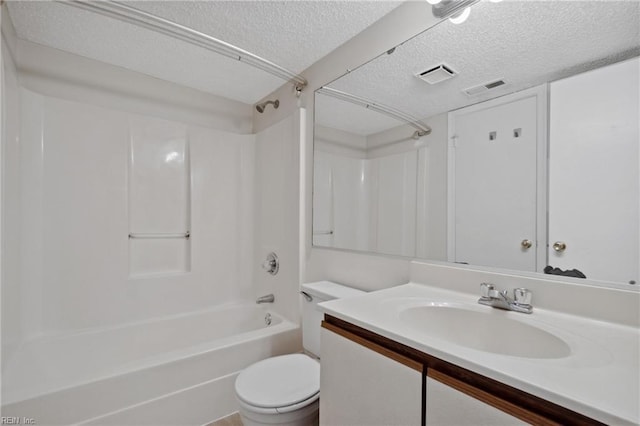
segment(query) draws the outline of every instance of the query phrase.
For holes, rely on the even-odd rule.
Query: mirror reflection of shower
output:
[[[448,20],[453,10],[442,16],[443,22],[364,65],[316,91],[314,113],[313,245],[518,271],[561,274],[577,270],[589,280],[623,285],[638,282],[638,90],[639,38],[624,35],[638,32],[638,2],[557,2],[474,2],[470,17],[460,26]],[[432,128],[431,134],[420,141],[408,140],[407,124],[375,112],[375,105],[391,105]],[[568,54],[556,58],[546,44],[535,42],[543,34],[565,49]],[[484,28],[501,28],[500,43],[480,37]],[[348,93],[351,98],[368,99],[361,107],[336,93]],[[455,0],[428,0],[439,5],[459,3]],[[601,164],[616,164],[617,174]],[[623,133],[616,122],[630,125]]]
[[[264,113],[265,109],[267,105],[271,104],[275,107],[273,108],[276,109],[279,107],[279,100],[277,99],[274,101],[268,100],[259,104],[256,105],[256,110],[260,113]]]

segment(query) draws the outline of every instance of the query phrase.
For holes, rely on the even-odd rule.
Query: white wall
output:
[[[20,111],[20,141],[3,137],[3,181],[4,226],[15,234],[3,236],[6,247],[3,258],[3,344],[44,333],[111,325],[200,309],[254,296],[253,279],[253,220],[256,137],[251,134],[251,106],[204,94],[104,64],[35,45],[18,42],[18,69],[22,88],[18,90],[12,68],[6,78],[10,88],[3,102],[14,115],[5,120],[12,135],[17,135],[16,114]],[[129,214],[130,147],[133,128],[160,128],[183,135],[189,154],[189,220],[191,227],[188,255],[189,269],[175,273],[130,274],[131,250]],[[5,69],[11,64],[4,55]],[[292,168],[279,168],[283,173]]]
[[[21,314],[20,310],[21,290],[19,285],[20,279],[20,260],[19,256],[20,240],[20,229],[14,225],[21,217],[19,178],[20,172],[19,163],[12,160],[20,154],[19,133],[20,118],[19,97],[19,85],[16,67],[10,48],[12,33],[5,5],[0,10],[2,14],[2,45],[0,49],[0,71],[2,75],[0,93],[2,117],[1,132],[0,137],[2,150],[0,154],[1,166],[1,189],[3,209],[1,215],[2,222],[1,227],[2,246],[0,251],[2,256],[1,279],[2,287],[1,297],[2,350],[2,361],[6,359],[19,342],[21,331],[20,318]],[[7,40],[3,34],[7,34]]]
[[[329,153],[316,149],[314,153],[314,183],[313,240],[315,246],[410,256],[415,256],[416,201],[418,154],[416,149],[387,156],[370,159],[362,159]]]
[[[365,251],[446,261],[447,245],[447,113],[424,120],[432,129],[431,134],[416,140],[410,137],[415,131],[410,125],[404,125],[371,135],[361,136],[316,125],[314,145],[313,241],[315,246]],[[334,230],[334,235],[320,235],[317,231]]]
[[[292,86],[287,84],[264,99],[279,98],[281,103],[279,109],[271,115],[260,116],[254,113],[254,124],[257,129],[266,128],[298,106],[306,107],[309,125],[302,145],[304,160],[302,164],[304,201],[301,213],[302,221],[300,243],[304,250],[301,260],[302,274],[301,283],[327,279],[343,283],[367,290],[375,290],[404,283],[411,279],[426,283],[457,287],[463,286],[475,294],[479,282],[492,280],[501,286],[509,286],[515,276],[502,273],[478,270],[468,267],[410,262],[407,258],[350,252],[312,247],[312,226],[313,126],[313,91],[380,54],[435,24],[435,20],[431,16],[428,2],[406,2],[382,19],[306,70],[303,74],[310,83],[299,98],[294,97]],[[638,324],[638,292],[621,291],[568,282],[562,288],[562,294],[556,297],[554,290],[561,279],[557,277],[544,278],[532,276],[526,279],[528,286],[536,287],[537,297],[547,301],[550,308],[561,309],[563,305],[570,304],[576,313],[588,315],[593,313],[602,318],[614,318],[620,301],[627,300],[621,308],[621,315]],[[443,163],[440,168],[432,168],[436,174],[443,173],[446,177],[446,167]],[[438,229],[431,229],[430,233],[444,239],[446,234],[438,234]],[[446,210],[441,210],[435,214],[446,217]],[[445,253],[432,252],[433,256],[444,256]]]
[[[340,130],[324,126],[316,125],[314,131],[314,148],[323,152],[341,156],[362,159],[366,158],[367,140],[366,136]]]
[[[367,160],[338,155],[316,150],[314,168],[314,205],[319,206],[313,211],[314,231],[314,244],[337,248],[367,250],[369,246],[369,186],[369,176],[367,164]]]
[[[407,283],[410,277],[410,262],[405,258],[383,255],[368,254],[346,251],[338,251],[333,249],[315,248],[308,255],[303,282],[311,282],[323,280],[328,280],[348,285],[363,290],[372,291]]]
[[[135,113],[184,122],[239,134],[253,134],[252,113],[252,106],[185,87],[104,63],[22,40],[17,40],[17,61],[20,74],[21,85],[37,93],[82,102],[89,100],[94,105]]]
[[[419,150],[418,200],[417,215],[419,219],[416,226],[417,239],[416,244],[416,258],[435,260],[447,260],[447,187],[448,127],[447,114],[441,114],[425,120],[432,129],[432,133],[421,139],[424,145]]]
[[[296,108],[301,106],[306,108],[306,121],[312,124],[314,112],[314,90],[388,50],[398,44],[436,24],[437,20],[432,16],[430,6],[427,2],[405,2],[389,14],[303,72],[309,83],[300,97],[296,97],[291,85],[287,84],[264,99],[279,98],[281,107],[270,114],[254,114],[254,128],[258,130],[266,128],[289,114]],[[323,277],[328,278],[327,274],[322,275],[321,270],[332,269],[331,278],[339,282],[350,283],[366,288],[369,282],[370,288],[374,288],[383,276],[388,283],[400,283],[406,275],[400,271],[408,271],[409,263],[406,259],[399,261],[403,266],[399,268],[386,269],[389,264],[384,257],[372,255],[365,262],[367,269],[356,270],[355,263],[343,262],[344,256],[351,258],[342,251],[335,251],[311,248],[311,223],[313,156],[313,126],[307,126],[302,147],[304,156],[302,165],[303,181],[304,206],[301,212],[303,222],[300,242],[303,249],[302,267],[303,281],[311,281]],[[354,254],[359,261],[362,255]]]
[[[300,225],[300,158],[301,154],[299,141],[305,129],[305,110],[298,110],[267,129],[263,130],[256,135],[255,162],[255,202],[253,232],[255,236],[254,255],[252,266],[244,265],[253,270],[255,283],[254,296],[258,297],[271,293],[275,295],[275,310],[295,322],[300,318],[299,307],[298,285],[300,281],[299,257],[300,249],[299,241]],[[280,262],[279,273],[272,275],[262,269],[262,264],[270,252],[276,252]]]
[[[369,168],[371,200],[368,210],[371,211],[370,230],[371,239],[368,250],[380,253],[415,257],[416,225],[416,214],[418,159],[418,153],[415,149],[409,151],[367,160]]]
[[[395,221],[399,224],[404,223],[405,228],[399,234],[397,229],[395,235],[402,235],[406,241],[410,235],[415,235],[414,248],[413,253],[397,251],[390,252],[386,251],[381,252],[435,260],[446,260],[447,250],[447,185],[447,114],[441,114],[421,120],[433,129],[430,134],[414,141],[411,137],[415,129],[408,125],[399,126],[367,137],[367,159],[389,159],[398,154],[417,151],[417,183],[415,200],[409,200],[407,205],[415,214],[415,225],[407,229],[409,218]],[[402,169],[398,169],[396,173],[400,173]]]
[[[195,126],[187,126],[187,132],[191,155],[191,230],[190,267],[184,273],[162,274],[162,264],[156,276],[152,267],[148,276],[129,274],[133,240],[129,241],[128,157],[132,115],[87,104],[38,95],[24,90],[24,117],[43,117],[40,123],[25,121],[22,144],[32,146],[30,153],[40,156],[35,162],[31,156],[23,158],[23,181],[35,180],[34,185],[23,185],[22,194],[26,199],[40,199],[41,208],[25,208],[22,218],[22,235],[33,235],[22,252],[24,271],[30,270],[31,279],[23,281],[22,288],[37,287],[30,290],[32,298],[23,301],[23,310],[42,311],[42,324],[32,324],[30,332],[63,330],[107,325],[201,308],[239,298],[242,287],[250,288],[250,276],[241,281],[242,264],[250,260],[250,253],[241,251],[238,244],[252,235],[242,235],[248,224],[241,222],[238,213],[251,207],[243,204],[239,194],[250,192],[252,183],[244,175],[251,173],[251,165],[241,163],[253,150],[253,137],[232,134]],[[157,118],[136,115],[135,120],[157,126]],[[41,228],[42,232],[36,235],[28,230]],[[185,126],[173,121],[169,126]],[[31,257],[40,251],[41,259]],[[41,143],[44,149],[36,152]]]
[[[321,246],[348,249],[368,250],[370,241],[369,234],[370,172],[366,159],[366,136],[318,125],[315,129],[314,161],[314,205],[319,206],[313,213],[314,244]],[[333,234],[322,234],[329,231]]]

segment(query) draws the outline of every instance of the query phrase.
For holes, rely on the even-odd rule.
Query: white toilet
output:
[[[248,367],[239,374],[235,383],[235,391],[240,407],[239,412],[244,426],[261,425],[305,426],[318,424],[320,381],[320,365],[317,359],[320,352],[320,327],[323,315],[317,308],[317,304],[324,301],[364,294],[364,292],[327,281],[303,284],[301,291],[304,297],[303,303],[302,324],[303,344],[306,354],[290,354],[262,360]]]

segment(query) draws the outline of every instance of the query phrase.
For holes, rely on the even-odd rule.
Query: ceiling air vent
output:
[[[506,84],[503,79],[499,79],[491,82],[471,87],[463,90],[464,93],[469,96],[476,96],[483,93]]]
[[[458,74],[448,66],[444,64],[439,65],[431,68],[418,74],[417,73],[417,77],[425,81],[430,84],[435,84],[449,79]]]

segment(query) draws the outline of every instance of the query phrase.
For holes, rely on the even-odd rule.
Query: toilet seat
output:
[[[310,357],[302,354],[290,354],[266,359],[256,363],[241,372],[238,376],[235,383],[235,391],[241,405],[253,412],[266,414],[285,413],[298,410],[313,403],[319,399],[320,377],[320,367],[318,362]]]

